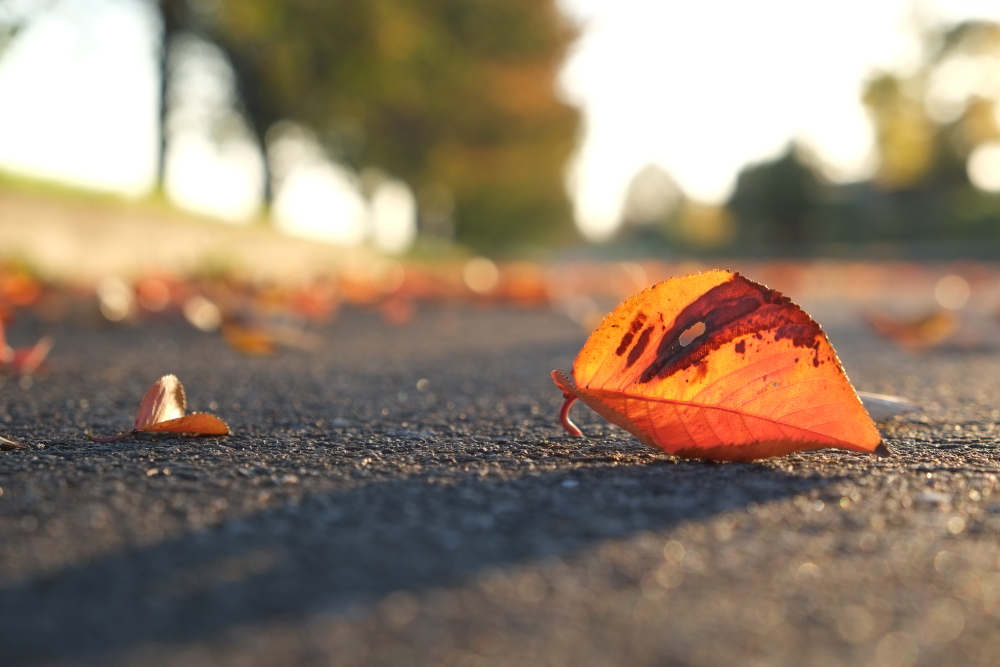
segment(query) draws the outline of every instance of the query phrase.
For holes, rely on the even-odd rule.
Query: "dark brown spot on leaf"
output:
[[[822,335],[818,325],[810,321],[803,324],[801,323],[790,324],[779,327],[775,330],[774,340],[790,339],[795,347],[814,348],[818,348],[819,344],[817,337]]]
[[[634,334],[630,331],[625,333],[618,347],[614,353],[618,356],[622,356],[628,348],[634,338]]]
[[[647,318],[646,313],[638,312],[630,324],[629,331],[625,333],[618,347],[614,353],[618,356],[622,356],[631,344],[634,338],[636,332],[640,329]]]
[[[645,350],[649,342],[654,326],[652,325],[646,328],[639,337],[635,345],[629,353],[626,363],[626,368],[633,366]]]
[[[780,293],[750,281],[737,274],[728,281],[711,289],[686,307],[677,315],[673,324],[661,337],[655,359],[639,377],[639,382],[648,382],[655,378],[664,378],[700,362],[713,351],[737,338],[753,334],[759,339],[763,338],[761,332],[789,327],[786,332],[808,342],[810,348],[817,335],[823,335],[817,326],[798,306],[789,307],[791,301]],[[705,332],[686,347],[680,343],[680,334],[699,322],[704,322]]]
[[[740,354],[744,354],[746,348],[745,344],[745,340],[740,340],[734,347],[736,352]]]

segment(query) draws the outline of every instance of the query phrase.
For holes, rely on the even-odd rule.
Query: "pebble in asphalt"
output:
[[[944,350],[916,357],[873,339],[851,316],[820,317],[858,389],[903,395],[922,403],[924,411],[881,426],[894,457],[883,459],[827,450],[752,463],[714,464],[676,459],[648,448],[578,405],[573,414],[589,437],[569,439],[557,424],[561,397],[547,373],[569,367],[585,336],[578,326],[543,309],[426,307],[408,327],[388,328],[371,312],[348,311],[322,332],[327,342],[319,353],[288,351],[267,359],[239,356],[216,338],[171,322],[119,328],[80,323],[41,327],[58,338],[47,372],[30,383],[0,378],[0,433],[30,445],[30,450],[0,452],[0,665],[117,665],[869,665],[880,667],[1000,663],[1000,455],[997,451],[1000,355],[989,349]],[[105,435],[128,428],[144,389],[166,372],[178,374],[188,391],[190,409],[216,412],[231,424],[234,435],[218,439],[145,436],[102,445],[85,441],[86,428]]]

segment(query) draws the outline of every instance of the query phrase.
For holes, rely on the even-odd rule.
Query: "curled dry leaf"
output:
[[[866,453],[889,454],[876,428],[851,386],[829,341],[817,323],[784,295],[733,273],[719,270],[676,278],[656,284],[620,304],[591,335],[573,363],[572,376],[553,370],[552,377],[566,397],[559,418],[571,435],[583,435],[569,419],[570,406],[578,399],[646,444],[675,455],[715,460],[751,460],[809,450],[837,448]]]
[[[103,437],[87,436],[91,441],[104,443],[116,441],[142,432],[165,432],[212,436],[228,435],[230,431],[228,425],[216,416],[205,413],[194,413],[186,415],[186,399],[182,385],[174,375],[168,375],[161,378],[151,386],[142,399],[132,430],[113,436]]]
[[[12,440],[0,436],[0,451],[23,450],[28,449],[27,446]]]

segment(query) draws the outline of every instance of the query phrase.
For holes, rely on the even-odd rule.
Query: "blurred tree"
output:
[[[675,220],[683,203],[683,194],[679,186],[663,167],[657,164],[648,164],[641,168],[633,177],[627,189],[621,216],[621,225],[616,235],[621,243],[638,245],[652,248],[663,245],[665,241],[675,241],[672,233]]]
[[[924,58],[917,69],[906,76],[888,73],[880,73],[867,82],[863,98],[875,127],[877,152],[879,161],[875,182],[886,190],[894,190],[965,185],[969,182],[965,175],[967,158],[979,145],[1000,138],[996,110],[1000,86],[994,73],[1000,66],[1000,25],[983,21],[967,21],[940,31],[931,30],[925,36]]]
[[[743,169],[728,205],[740,222],[737,237],[740,250],[784,254],[820,250],[823,244],[869,242],[911,242],[915,252],[924,247],[940,253],[943,241],[959,243],[952,247],[977,251],[995,246],[970,243],[978,239],[1000,239],[1000,197],[973,188],[969,175],[969,162],[978,148],[1000,141],[997,106],[1000,94],[1000,25],[986,22],[969,22],[925,33],[924,54],[917,67],[905,73],[883,72],[872,77],[865,86],[863,100],[873,124],[877,164],[872,180],[842,185],[830,185],[794,145],[779,159]]]
[[[12,21],[0,21],[0,55],[1,55],[19,31],[21,27],[20,23]]]
[[[191,23],[184,0],[157,0],[161,18],[161,34],[158,65],[160,80],[158,115],[159,149],[157,160],[157,186],[162,190],[166,169],[166,162],[168,146],[168,121],[170,102],[169,87],[171,79],[170,54],[171,45],[185,29]]]
[[[969,182],[969,160],[977,148],[1000,139],[1000,128],[997,123],[997,101],[1000,96],[1000,84],[995,74],[1000,66],[1000,25],[982,21],[971,21],[926,32],[922,62],[907,74],[880,73],[867,83],[863,99],[874,124],[878,164],[873,184],[884,194],[873,192],[872,198],[883,197],[881,218],[868,227],[867,234],[887,239],[950,240],[1000,237],[1000,205],[987,193],[978,192]]]
[[[879,184],[890,189],[899,189],[915,184],[928,173],[935,158],[934,149],[936,127],[926,113],[922,97],[923,91],[891,74],[881,74],[868,82],[863,96],[863,100],[873,121],[879,162],[875,177]]]
[[[0,56],[4,52],[11,42],[34,17],[51,8],[58,0],[0,0]]]
[[[622,215],[622,223],[624,227],[654,225],[663,222],[675,212],[682,198],[682,193],[676,181],[659,164],[648,164],[639,170],[633,177],[626,192]]]
[[[576,140],[577,113],[558,98],[553,84],[565,50],[574,35],[551,0],[372,0],[368,2],[291,0],[158,0],[164,19],[164,40],[171,40],[179,23],[222,47],[232,63],[246,116],[263,145],[269,131],[279,120],[289,120],[313,129],[332,158],[355,168],[376,167],[411,184],[421,202],[450,197],[456,239],[481,251],[568,238],[573,232],[563,169]],[[421,217],[434,218],[441,210],[421,211]]]
[[[735,239],[735,225],[731,211],[724,206],[706,204],[686,199],[672,221],[670,232],[674,242],[690,250],[701,251],[716,251],[729,245]]]
[[[148,0],[161,15],[160,182],[164,173],[171,99],[172,53],[181,39],[193,36],[219,46],[232,66],[239,108],[266,154],[270,131],[285,120],[311,129],[330,158],[359,170],[375,168],[409,183],[419,197],[421,224],[428,232],[450,230],[458,241],[484,252],[575,238],[563,170],[577,139],[578,112],[558,98],[554,83],[565,52],[575,33],[552,0],[232,0]],[[0,0],[0,50],[24,23],[58,0]],[[272,181],[268,173],[265,196],[270,200]]]
[[[932,66],[939,66],[949,59],[957,56],[972,57],[984,56],[995,59],[1000,45],[1000,24],[982,20],[963,21],[940,32],[932,31],[928,36],[927,41],[930,46],[927,50],[927,62]]]
[[[802,157],[800,150],[793,142],[782,155],[771,161],[749,166],[740,172],[735,190],[727,205],[739,221],[738,239],[743,247],[779,252],[797,249],[820,236],[822,230],[813,229],[816,223],[815,212],[823,205],[828,185],[807,160]]]

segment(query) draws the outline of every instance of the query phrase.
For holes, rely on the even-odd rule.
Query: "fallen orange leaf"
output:
[[[87,436],[91,441],[105,443],[115,441],[144,432],[165,432],[215,436],[228,435],[230,431],[228,425],[216,416],[205,413],[193,413],[185,416],[186,399],[182,385],[173,374],[162,377],[148,389],[140,404],[132,430],[113,436],[103,437]]]
[[[943,309],[928,313],[920,317],[907,320],[894,318],[886,314],[874,311],[866,314],[866,320],[875,332],[888,339],[900,347],[913,352],[918,352],[941,345],[957,331],[959,323],[958,316],[952,311]]]
[[[679,456],[718,460],[751,460],[822,448],[837,448],[866,453],[889,454],[876,428],[851,386],[829,341],[817,323],[784,295],[731,272],[718,270],[675,278],[656,284],[619,305],[591,335],[574,362],[571,377],[557,370],[551,375],[566,397],[559,418],[570,435],[583,435],[569,419],[570,406],[578,399],[646,444]]]
[[[273,335],[260,328],[250,328],[233,323],[223,324],[222,331],[223,339],[234,349],[244,354],[251,355],[269,355],[275,353],[275,343]]]

